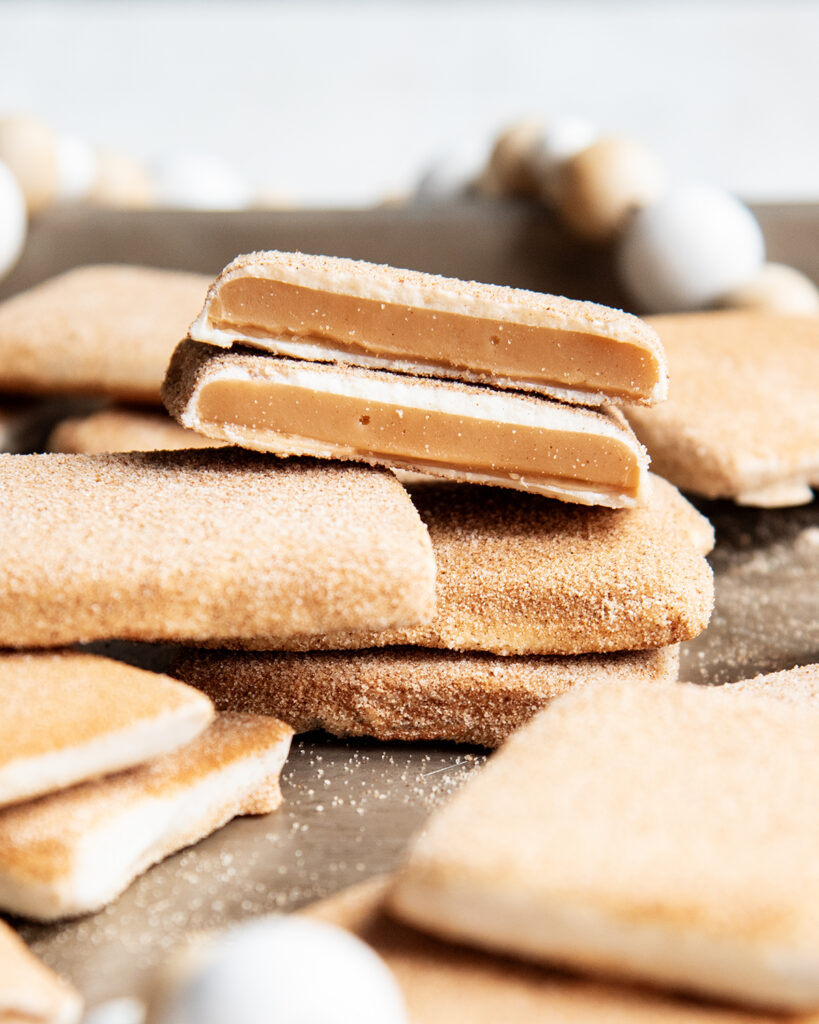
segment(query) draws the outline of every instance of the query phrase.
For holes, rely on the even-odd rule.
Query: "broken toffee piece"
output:
[[[0,807],[51,792],[92,778],[128,768],[186,744],[207,727],[214,715],[212,704],[201,693],[164,675],[150,672],[118,661],[66,649],[58,652],[7,652],[0,654],[0,791]]]
[[[128,265],[90,265],[75,268],[0,302],[0,389],[33,394],[66,394],[99,395],[127,401],[158,403],[160,386],[170,354],[202,300],[209,282],[205,275]]]
[[[131,769],[0,810],[0,908],[18,915],[46,921],[93,912],[111,902],[140,874],[160,860],[206,836],[237,815],[269,813],[282,803],[278,777],[289,750],[293,730],[275,718],[221,713],[193,742]]]
[[[78,1024],[82,1016],[83,1002],[79,993],[38,959],[11,927],[0,920],[0,1024]]]
[[[435,615],[428,624],[407,629],[283,637],[272,635],[210,641],[204,645],[257,650],[288,649],[309,651],[406,645],[492,652],[503,655],[565,655],[660,648],[698,636],[708,623],[714,601],[713,574],[704,556],[714,547],[714,532],[709,522],[668,482],[649,474],[650,495],[644,504],[632,510],[588,509],[511,490],[444,483],[421,483],[411,486],[412,499],[429,532],[437,568]]]

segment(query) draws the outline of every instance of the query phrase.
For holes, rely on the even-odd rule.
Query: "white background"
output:
[[[409,186],[430,163],[449,152],[482,154],[498,126],[523,114],[577,113],[593,119],[608,133],[627,132],[656,148],[677,177],[713,181],[752,199],[819,199],[819,4],[810,0],[684,2],[569,0],[534,2],[275,2],[196,3],[179,0],[0,0],[0,111],[27,110],[99,144],[117,145],[153,162],[183,150],[228,155],[253,183],[302,204],[364,204]]]

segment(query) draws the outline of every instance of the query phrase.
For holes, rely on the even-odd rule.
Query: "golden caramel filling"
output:
[[[347,353],[418,361],[432,368],[451,368],[513,379],[522,383],[578,388],[629,398],[648,394],[659,380],[659,367],[654,354],[632,343],[616,341],[589,333],[538,326],[529,326],[327,292],[262,278],[238,277],[224,282],[211,304],[209,318],[214,328],[237,331],[250,338],[280,335],[324,341]]]
[[[263,446],[273,435],[284,434],[348,448],[356,452],[433,466],[451,467],[476,473],[580,481],[637,494],[640,470],[635,453],[621,440],[592,433],[553,430],[460,416],[454,413],[426,410],[357,397],[326,393],[286,382],[235,380],[207,381],[200,390],[196,410],[202,424],[240,428],[245,438]]]

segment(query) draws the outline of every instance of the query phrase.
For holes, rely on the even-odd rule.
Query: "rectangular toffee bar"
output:
[[[208,450],[97,455],[0,455],[0,646],[45,647],[110,638],[149,640],[243,636],[251,630],[297,635],[334,628],[381,628],[427,621],[433,613],[435,566],[428,534],[404,489],[391,474],[366,467],[304,459],[268,459],[251,452]]]
[[[258,450],[356,460],[421,471],[457,479],[523,489],[577,503],[617,507],[633,505],[641,495],[648,458],[618,413],[570,407],[538,396],[498,391],[484,387],[235,351],[227,352],[187,340],[179,345],[169,368],[164,394],[169,411],[184,425],[209,436]]]
[[[663,350],[656,333],[634,316],[594,304],[522,290],[476,283],[346,259],[277,252],[242,255],[225,268],[209,292],[204,309],[190,329],[192,339],[229,348],[236,341],[295,358],[346,363],[532,391],[575,403],[627,402],[651,405],[667,396],[667,375]]]

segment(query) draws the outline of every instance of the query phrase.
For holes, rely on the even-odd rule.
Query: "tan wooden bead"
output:
[[[116,150],[103,150],[98,153],[98,169],[97,178],[87,197],[89,202],[100,205],[118,208],[146,208],[156,204],[156,188],[147,169],[137,160],[126,154]]]
[[[560,172],[555,198],[558,212],[569,229],[584,240],[606,243],[614,237],[632,211],[656,200],[664,191],[665,175],[661,164],[652,152],[640,144],[622,137],[610,137],[599,140],[567,161]]]
[[[511,125],[498,136],[479,185],[481,191],[494,195],[536,195],[540,189],[533,158],[543,130],[542,125],[535,120],[522,120]]]
[[[765,312],[800,315],[819,315],[819,289],[813,281],[804,274],[792,267],[777,263],[766,263],[755,276],[746,283],[725,294],[719,303],[727,307],[749,309]]]

